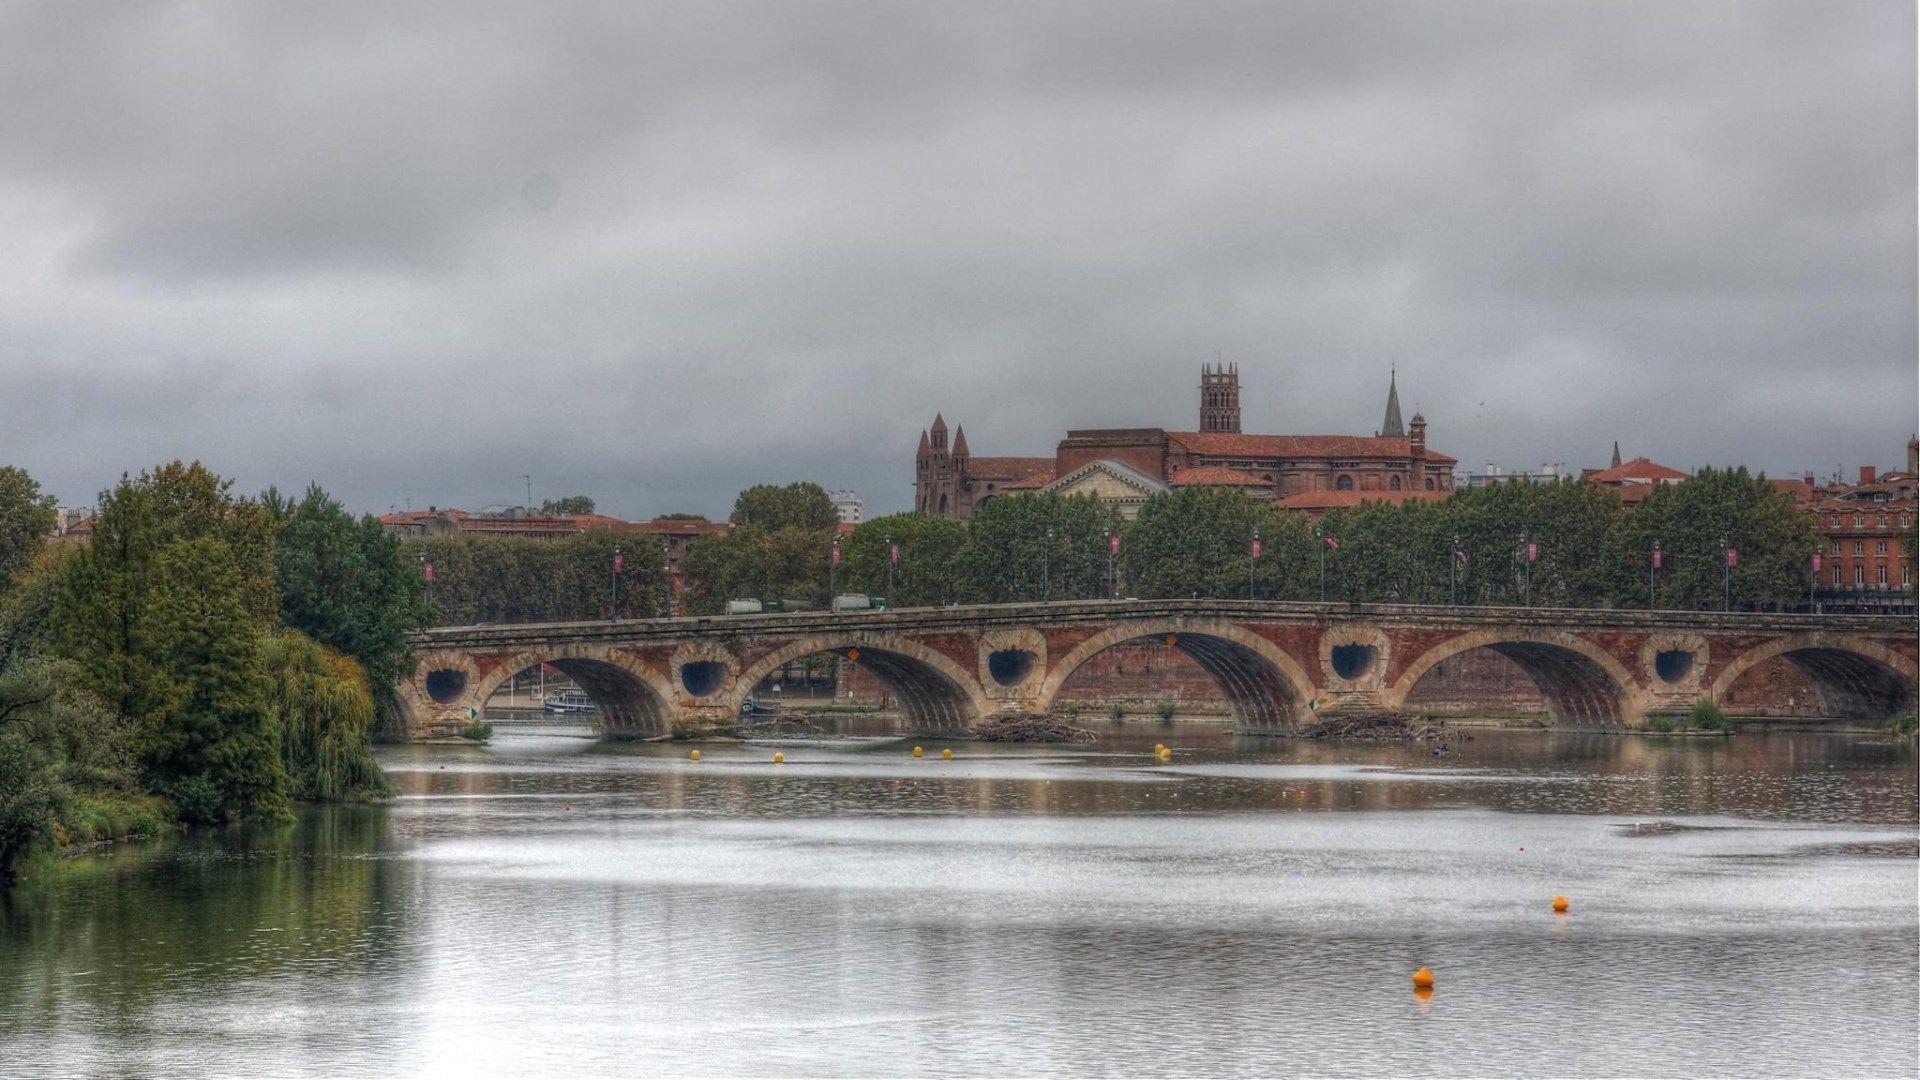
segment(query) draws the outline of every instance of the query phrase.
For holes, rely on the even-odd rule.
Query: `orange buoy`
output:
[[[1415,971],[1411,977],[1414,988],[1431,990],[1434,985],[1434,975],[1430,969],[1423,966]]]
[[[1415,986],[1412,991],[1415,1000],[1423,1006],[1432,999],[1435,990],[1430,986],[1425,987]]]
[[[846,653],[846,657],[849,661],[858,662],[860,655],[858,648],[849,648]]]
[[[1569,900],[1563,895],[1556,895],[1552,902],[1552,910],[1557,913],[1566,913],[1569,909]]]
[[[1176,646],[1178,642],[1178,637],[1174,634],[1166,634],[1163,639],[1164,644],[1169,647]]]

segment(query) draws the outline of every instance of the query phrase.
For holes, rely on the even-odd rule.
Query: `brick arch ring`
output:
[[[469,684],[475,709],[481,706],[501,684],[521,672],[540,664],[553,665],[578,682],[601,710],[603,727],[608,735],[634,737],[662,737],[669,734],[672,720],[673,687],[664,675],[622,649],[584,646],[521,651],[488,671],[487,675]]]
[[[1177,619],[1124,624],[1096,634],[1080,643],[1053,664],[1034,697],[1039,711],[1050,711],[1059,692],[1075,671],[1095,656],[1116,646],[1137,640],[1175,638],[1176,646],[1207,670],[1227,695],[1242,726],[1257,730],[1287,730],[1296,724],[1315,695],[1314,683],[1304,668],[1278,645],[1232,622]],[[1254,661],[1264,662],[1268,671],[1262,672]]]
[[[902,701],[909,725],[916,731],[952,733],[961,730],[995,708],[973,674],[951,658],[920,643],[882,634],[858,632],[846,634],[822,633],[801,638],[780,647],[738,672],[723,698],[736,711],[762,680],[785,664],[814,654],[858,649],[863,653],[858,663],[872,671]]]
[[[1861,661],[1879,664],[1905,683],[1891,688],[1911,708],[1920,676],[1915,661],[1879,643],[1850,635],[1810,632],[1761,644],[1732,660],[1712,683],[1708,696],[1720,703],[1740,677],[1757,665],[1780,656],[1800,652],[1849,654],[1857,660],[1844,668],[1853,669]],[[1835,683],[1864,680],[1870,676],[1861,670],[1826,670],[1816,676],[1816,684],[1825,692]],[[1896,708],[1901,702],[1891,702]]]
[[[1493,648],[1520,665],[1541,690],[1557,720],[1593,721],[1604,726],[1636,726],[1647,711],[1647,692],[1617,658],[1576,635],[1549,629],[1526,628],[1515,630],[1483,630],[1463,634],[1433,646],[1414,659],[1384,697],[1389,709],[1400,710],[1421,679],[1442,661],[1477,648]],[[1551,674],[1537,654],[1547,649],[1562,649],[1592,663],[1606,682],[1605,691],[1615,697],[1613,703],[1595,700],[1600,690],[1589,673],[1576,674],[1554,686],[1541,684],[1541,676]]]

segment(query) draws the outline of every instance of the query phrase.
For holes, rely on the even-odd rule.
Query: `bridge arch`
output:
[[[761,681],[784,665],[820,653],[856,654],[849,658],[874,674],[900,702],[908,730],[915,733],[961,734],[991,706],[974,676],[950,657],[913,640],[889,635],[854,632],[814,634],[789,642],[742,669],[727,700],[736,711]]]
[[[1270,640],[1225,620],[1173,619],[1124,623],[1087,638],[1052,665],[1034,698],[1040,711],[1050,711],[1062,687],[1076,670],[1104,651],[1131,642],[1158,639],[1179,649],[1213,678],[1231,705],[1238,725],[1247,731],[1290,731],[1297,725],[1312,694],[1313,681],[1297,661]]]
[[[600,709],[602,733],[609,738],[630,739],[664,738],[672,732],[672,689],[663,677],[621,650],[584,646],[572,648],[563,645],[555,648],[522,651],[489,668],[485,674],[470,680],[471,699],[479,709],[506,680],[541,663],[551,665],[575,681]]]
[[[1713,682],[1707,694],[1717,703],[1723,702],[1744,674],[1775,658],[1784,657],[1809,678],[1820,695],[1824,712],[1839,719],[1876,720],[1888,718],[1915,705],[1917,676],[1915,661],[1875,641],[1850,635],[1812,632],[1766,642],[1734,658]]]
[[[1514,662],[1539,690],[1554,724],[1585,727],[1614,727],[1636,725],[1645,712],[1644,695],[1632,674],[1615,656],[1575,634],[1541,628],[1515,628],[1469,632],[1432,646],[1413,660],[1385,696],[1388,708],[1403,709],[1422,678],[1446,659],[1477,649],[1489,649]]]

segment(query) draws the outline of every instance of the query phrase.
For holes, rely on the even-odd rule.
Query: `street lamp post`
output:
[[[1051,554],[1055,533],[1052,526],[1048,526],[1045,533],[1045,545],[1043,549],[1043,602],[1050,602],[1051,594]]]
[[[1249,601],[1255,599],[1255,568],[1257,561],[1261,556],[1262,550],[1260,533],[1256,525],[1252,531],[1247,574],[1247,597]]]
[[[834,610],[837,591],[837,571],[841,561],[840,539],[837,534],[833,537],[830,557],[828,611]]]
[[[1458,605],[1457,588],[1458,568],[1461,561],[1462,551],[1459,537],[1456,535],[1451,538],[1451,548],[1449,558],[1449,605]]]
[[[1819,614],[1816,597],[1816,591],[1822,563],[1821,552],[1817,549],[1811,553],[1808,592],[1808,609],[1810,613]]]
[[[1530,607],[1530,592],[1532,567],[1537,548],[1524,533],[1519,539],[1523,561],[1523,607]]]
[[[1119,536],[1110,529],[1106,534],[1108,551],[1108,578],[1109,599],[1117,599],[1118,595],[1117,566],[1117,557],[1119,549]]]
[[[610,619],[616,623],[619,619],[619,599],[618,590],[620,578],[623,568],[623,555],[620,547],[616,545],[613,551],[611,581],[611,606]]]
[[[886,584],[887,594],[885,599],[890,608],[893,602],[895,567],[898,557],[898,550],[894,545],[893,537],[890,532],[885,534],[883,542],[886,546],[887,556]]]
[[[661,598],[661,618],[669,618],[672,614],[672,568],[671,545],[669,539],[663,535],[660,540],[662,557]]]
[[[1320,602],[1325,603],[1327,598],[1326,575],[1326,553],[1327,549],[1324,537],[1322,525],[1316,523],[1313,530],[1318,551],[1319,567],[1319,596]]]
[[[1721,540],[1723,551],[1723,612],[1730,612],[1731,598],[1731,571],[1737,560],[1737,555],[1728,538],[1723,536]]]
[[[1652,547],[1649,566],[1649,610],[1655,610],[1657,605],[1656,592],[1656,576],[1663,563],[1663,555],[1659,540],[1654,540]]]

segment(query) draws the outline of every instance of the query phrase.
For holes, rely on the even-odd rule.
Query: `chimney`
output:
[[[1866,465],[1859,466],[1859,483],[1862,485],[1867,485],[1875,482],[1877,475],[1876,466]]]

